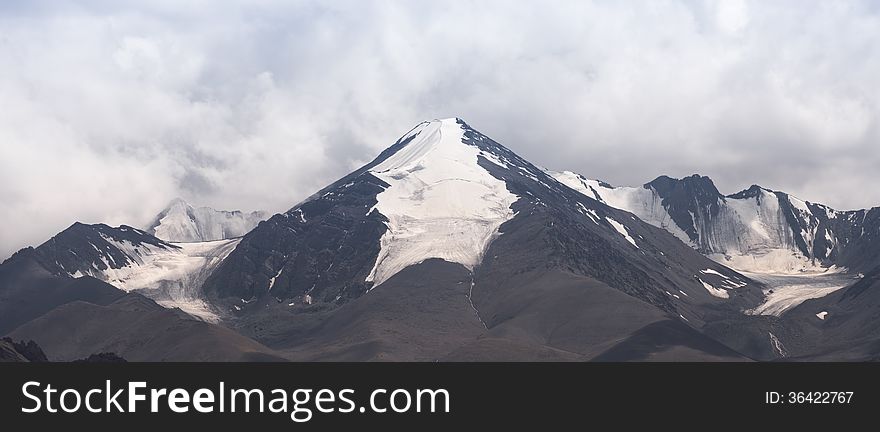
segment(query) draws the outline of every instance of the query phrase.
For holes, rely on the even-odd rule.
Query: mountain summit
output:
[[[146,230],[150,234],[165,241],[176,242],[194,242],[224,240],[242,236],[252,229],[261,221],[267,218],[269,214],[263,211],[256,211],[249,213],[238,211],[224,211],[206,207],[195,208],[179,197],[170,202],[166,208],[162,210]]]
[[[478,164],[479,157],[492,158],[492,154],[465,142],[465,131],[455,118],[421,123],[402,139],[410,141],[405,147],[371,168],[368,172],[389,185],[376,196],[377,203],[369,212],[376,211],[387,219],[387,229],[380,240],[381,250],[374,266],[366,281],[379,285],[400,270],[429,258],[437,258],[461,264],[470,270],[480,263],[483,254],[489,243],[498,233],[499,226],[514,216],[510,207],[519,198],[507,189],[504,181],[496,178]]]

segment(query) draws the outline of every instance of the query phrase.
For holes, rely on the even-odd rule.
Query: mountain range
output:
[[[623,361],[871,360],[880,356],[877,310],[880,305],[879,209],[841,211],[758,186],[723,196],[708,177],[658,178],[640,187],[618,187],[567,171],[549,171],[530,163],[458,118],[421,122],[370,162],[279,214],[231,212],[195,207],[175,199],[146,229],[75,224],[36,248],[25,248],[0,265],[0,332],[16,340],[35,340],[52,360],[69,360],[111,351],[129,360],[260,360],[361,361],[382,360]]]
[[[721,194],[709,178],[697,175],[681,179],[662,176],[640,187],[614,187],[604,182],[589,179],[571,172],[550,172],[557,180],[597,200],[633,213],[646,222],[664,228],[689,245],[718,261],[741,270],[777,273],[824,271],[830,266],[845,267],[851,270],[868,270],[880,264],[880,250],[877,236],[880,231],[880,209],[839,211],[821,204],[804,201],[791,195],[754,185],[747,189],[727,196]]]

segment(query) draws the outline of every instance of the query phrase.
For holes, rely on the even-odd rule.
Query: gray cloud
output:
[[[69,3],[38,1],[2,2],[0,13],[0,257],[26,245],[39,243],[74,221],[143,224],[175,195],[197,204],[225,208],[282,210],[371,158],[417,122],[427,118],[457,116],[539,165],[570,170],[618,184],[639,185],[661,174],[681,176],[697,172],[711,176],[723,192],[731,193],[755,183],[844,209],[880,205],[880,190],[870,187],[876,180],[880,78],[880,18],[875,2],[748,2],[744,1],[544,2],[194,1],[123,2],[106,0]]]

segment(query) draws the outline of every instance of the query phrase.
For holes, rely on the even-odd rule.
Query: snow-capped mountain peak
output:
[[[206,207],[195,208],[180,198],[175,198],[154,220],[146,231],[163,240],[175,242],[193,242],[223,240],[242,236],[253,228],[261,221],[268,217],[268,213],[261,211],[246,213],[239,211],[224,211]]]
[[[504,182],[494,177],[478,163],[480,156],[486,154],[481,149],[466,142],[464,122],[457,119],[444,119],[421,123],[402,138],[405,146],[369,170],[371,174],[388,183],[388,187],[376,197],[377,203],[370,211],[376,210],[387,218],[388,229],[381,239],[381,249],[375,265],[367,280],[378,285],[404,268],[430,258],[440,258],[450,262],[457,262],[471,269],[480,262],[484,250],[497,232],[499,226],[514,215],[510,207],[518,198],[508,191]]]
[[[723,303],[723,308],[753,308],[759,304],[760,291],[732,271],[716,265],[671,236],[610,205],[583,196],[458,118],[421,122],[367,164],[332,183],[282,214],[276,215],[249,232],[203,284],[207,297],[221,300],[219,307],[236,315],[252,314],[284,304],[286,313],[299,313],[317,305],[334,308],[357,300],[372,290],[368,298],[378,299],[395,292],[405,297],[417,291],[423,283],[432,286],[438,282],[429,277],[412,285],[413,272],[436,267],[445,277],[455,275],[455,288],[472,287],[464,292],[480,322],[480,296],[515,283],[523,272],[570,272],[614,287],[628,295],[657,306],[664,311],[682,315],[698,326],[701,315],[689,309],[696,304]],[[739,282],[736,286],[724,284],[717,275],[695,275],[708,268]],[[612,186],[595,181],[595,187],[608,189]],[[492,327],[491,319],[479,326]]]

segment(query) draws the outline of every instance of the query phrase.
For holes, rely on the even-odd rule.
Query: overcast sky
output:
[[[40,243],[75,221],[144,225],[173,197],[222,209],[281,211],[371,159],[420,120],[456,116],[535,163],[556,170],[572,170],[619,185],[640,185],[662,174],[681,176],[698,173],[712,177],[723,194],[758,184],[843,209],[879,206],[880,14],[876,2],[612,1],[253,1],[107,0],[70,3],[24,0],[0,3],[0,260],[24,245]]]

